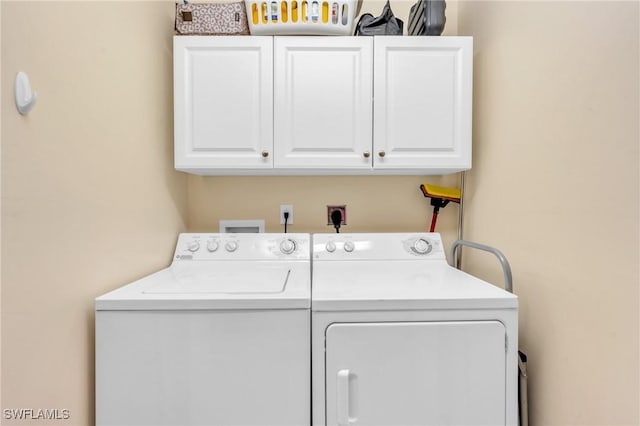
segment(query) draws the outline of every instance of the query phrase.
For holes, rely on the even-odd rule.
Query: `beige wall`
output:
[[[72,418],[55,424],[93,425],[93,299],[100,294],[166,265],[170,260],[177,233],[186,227],[186,180],[183,174],[172,171],[172,4],[154,2],[1,2],[2,9],[2,264],[2,408],[69,408]],[[29,116],[19,116],[13,102],[13,80],[18,70],[28,72],[39,99]],[[52,424],[43,420],[19,424]],[[3,424],[13,424],[2,417]]]
[[[189,177],[189,198],[190,202],[189,217],[190,229],[195,231],[218,230],[218,221],[226,219],[265,219],[267,232],[283,232],[283,227],[279,222],[279,204],[292,204],[294,208],[294,224],[288,228],[289,232],[335,232],[332,226],[327,226],[327,205],[347,205],[347,224],[340,232],[365,232],[369,231],[404,232],[423,230],[429,226],[432,212],[428,199],[424,198],[419,188],[420,184],[426,182],[448,186],[457,186],[458,179],[455,175],[445,177],[398,176],[394,177],[367,176],[353,177],[338,176],[312,177]],[[441,210],[437,225],[449,239],[456,239],[457,206],[452,204]]]
[[[417,188],[423,182],[455,186],[459,177],[190,177],[172,171],[171,2],[1,2],[2,195],[2,408],[70,408],[73,418],[60,424],[89,425],[93,419],[93,297],[167,264],[179,230],[217,231],[219,219],[266,219],[267,231],[279,231],[278,204],[294,204],[295,219],[290,231],[326,232],[326,204],[348,204],[348,224],[344,231],[410,231],[427,229],[431,209]],[[530,356],[531,412],[534,425],[630,425],[640,423],[638,411],[638,304],[639,167],[638,2],[449,2],[446,33],[475,36],[474,167],[468,180],[466,227],[467,237],[500,247],[512,262],[516,291],[521,297],[521,346]],[[16,71],[28,71],[40,99],[29,117],[18,116],[13,105],[12,86]],[[466,269],[497,282],[501,279],[493,259],[465,254]],[[450,242],[455,236],[457,206],[449,206],[443,211],[437,227]],[[395,0],[392,8],[405,23],[411,2]],[[378,15],[384,2],[367,1],[362,9]]]
[[[2,119],[0,113],[0,410],[2,407],[2,385],[1,387],[2,379],[2,341],[1,337],[2,323],[1,307],[2,303],[2,231],[1,220],[2,202],[2,151],[1,147],[2,133]],[[0,47],[2,44],[2,7],[0,3]],[[1,65],[1,54],[0,56],[0,81],[1,83],[3,73]],[[2,85],[0,82],[0,99],[2,99],[3,94]]]
[[[521,347],[529,356],[531,416],[534,425],[639,425],[639,270],[639,92],[640,10],[638,2],[498,2],[470,1],[459,5],[459,32],[475,36],[474,166],[468,180],[466,226],[468,238],[501,247],[513,265],[516,293],[520,295]],[[491,258],[466,256],[472,271],[500,282],[500,275]]]

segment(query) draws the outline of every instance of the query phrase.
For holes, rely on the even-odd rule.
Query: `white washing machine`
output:
[[[310,236],[306,234],[180,234],[171,267],[96,298],[96,425],[213,425],[217,426],[244,425],[308,425],[310,420]]]
[[[518,346],[517,299],[514,295],[447,265],[440,235],[435,233],[419,234],[313,234],[312,309],[312,365],[313,425],[382,425],[386,426],[433,425],[517,425],[517,350]]]

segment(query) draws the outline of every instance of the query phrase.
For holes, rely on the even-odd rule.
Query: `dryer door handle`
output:
[[[352,374],[348,369],[338,370],[337,377],[337,387],[336,391],[337,403],[337,422],[339,426],[347,426],[353,424],[357,421],[357,417],[355,417],[355,396],[356,387],[351,385],[355,384],[356,375]]]

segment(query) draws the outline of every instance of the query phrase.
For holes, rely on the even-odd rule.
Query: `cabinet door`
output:
[[[272,37],[192,37],[179,36],[174,38],[175,167],[179,170],[254,168],[271,168],[273,139],[272,125],[273,79],[272,60],[273,46]]]
[[[340,323],[329,326],[326,333],[326,425],[354,424],[365,426],[380,425],[393,426],[490,425],[505,425],[505,341],[506,331],[503,324],[497,321],[455,322],[361,323]]]
[[[275,167],[297,168],[322,170],[336,168],[371,169],[372,113],[372,39],[367,37],[275,37],[275,76],[274,128],[275,142]]]
[[[374,169],[397,168],[427,169],[431,175],[440,171],[444,173],[468,169],[471,165],[472,87],[472,37],[375,37],[374,122]]]

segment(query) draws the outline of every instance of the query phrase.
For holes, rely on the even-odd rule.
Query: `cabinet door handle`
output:
[[[382,150],[378,152],[378,156],[381,157],[385,157],[386,154],[384,150]]]
[[[368,158],[370,157],[370,153],[369,151],[365,151],[363,154],[364,158]]]
[[[267,158],[269,156],[269,152],[265,150],[263,151],[262,152],[262,157]]]

